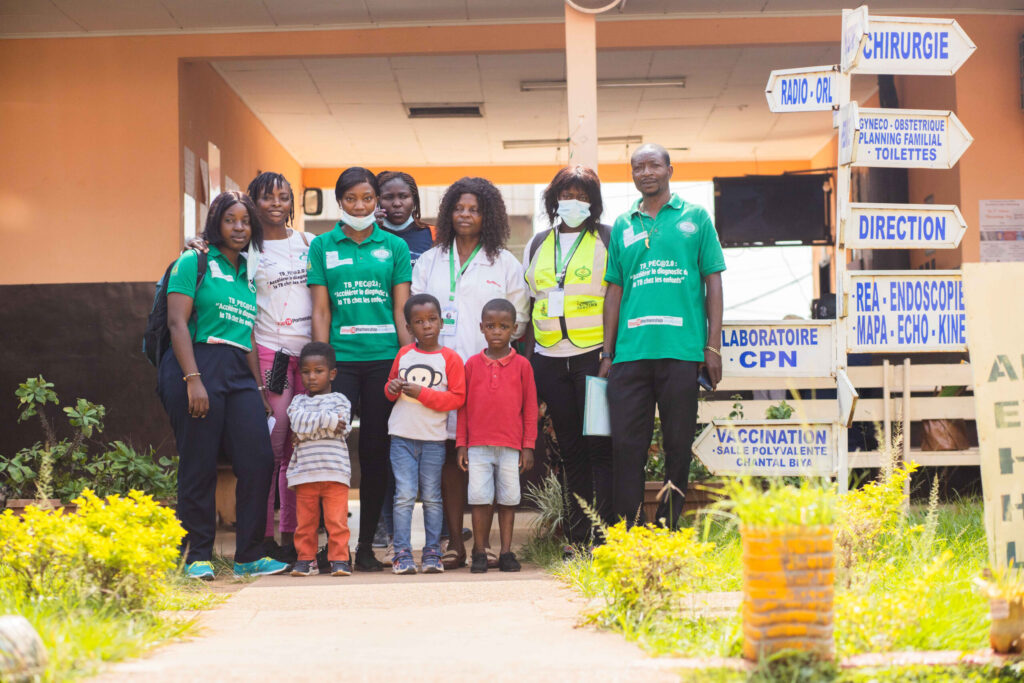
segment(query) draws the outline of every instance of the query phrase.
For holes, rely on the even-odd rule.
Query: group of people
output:
[[[521,472],[531,469],[538,425],[538,400],[544,402],[553,427],[568,516],[563,528],[569,553],[601,541],[579,501],[585,501],[604,522],[640,519],[646,459],[657,407],[662,416],[667,483],[657,518],[676,525],[686,487],[696,416],[699,375],[714,387],[721,377],[722,251],[708,212],[670,192],[672,168],[666,149],[648,143],[631,157],[633,180],[642,197],[610,227],[602,223],[601,183],[594,171],[582,166],[560,169],[543,194],[549,228],[530,239],[521,262],[505,248],[511,232],[500,190],[483,178],[462,178],[446,189],[433,227],[422,222],[418,187],[407,173],[350,168],[340,174],[335,189],[341,218],[333,229],[312,239],[293,229],[294,195],[288,180],[276,173],[260,173],[245,192],[224,192],[212,202],[201,239],[193,240],[168,277],[167,304],[171,348],[160,361],[158,390],[171,421],[180,457],[178,515],[187,533],[184,543],[186,572],[195,578],[212,579],[217,454],[226,453],[236,475],[236,574],[312,573],[321,521],[328,533],[327,560],[333,575],[383,570],[372,545],[384,508],[391,513],[395,574],[435,573],[471,564],[472,572],[520,569],[510,546]],[[586,377],[608,377],[611,437],[583,435]],[[359,524],[354,558],[349,558],[348,497],[351,469],[345,441],[358,414]],[[411,520],[416,498],[422,500],[426,540],[418,570],[411,551]],[[281,546],[294,546],[294,558],[267,556],[279,500]],[[467,552],[461,524],[467,504],[472,507],[472,553]],[[500,553],[488,548],[495,505],[499,518]]]

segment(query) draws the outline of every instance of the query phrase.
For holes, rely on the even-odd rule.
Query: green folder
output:
[[[587,375],[585,389],[585,405],[583,435],[588,436],[611,436],[609,409],[607,393],[607,379]]]

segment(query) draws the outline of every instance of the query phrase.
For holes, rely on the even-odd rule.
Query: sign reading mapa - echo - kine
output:
[[[714,475],[767,476],[829,476],[834,473],[836,465],[835,457],[838,447],[836,426],[830,422],[806,422],[799,420],[781,420],[761,421],[749,420],[725,421],[713,420],[693,443],[693,452]]]
[[[836,365],[833,345],[834,331],[834,321],[818,320],[809,321],[797,320],[762,322],[731,322],[723,324],[721,348],[724,375],[730,377],[829,377],[834,375]]]
[[[966,350],[966,332],[964,293],[960,271],[857,271],[847,273],[846,289],[848,317],[847,349],[851,352],[961,352]]]

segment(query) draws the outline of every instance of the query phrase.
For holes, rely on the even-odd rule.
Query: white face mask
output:
[[[351,215],[342,208],[340,208],[341,222],[357,231],[362,231],[368,229],[374,224],[376,219],[374,213],[372,212],[365,216],[359,217]]]
[[[590,203],[572,199],[570,200],[559,200],[558,205],[557,213],[565,224],[571,228],[576,228],[586,220],[590,215]]]
[[[383,225],[389,229],[393,231],[402,231],[404,230],[413,223],[414,219],[412,215],[410,215],[405,222],[399,225],[394,224],[387,220],[386,218],[382,220]]]

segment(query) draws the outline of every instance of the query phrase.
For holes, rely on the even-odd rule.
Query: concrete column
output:
[[[569,165],[581,164],[598,171],[596,41],[595,15],[582,13],[565,4],[566,61],[569,147]]]

